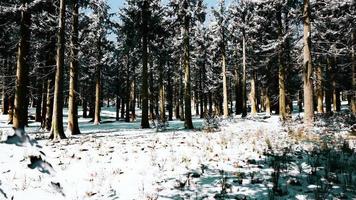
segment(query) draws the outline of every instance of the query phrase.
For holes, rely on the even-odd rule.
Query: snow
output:
[[[71,136],[68,140],[54,141],[47,140],[48,134],[40,131],[38,123],[31,122],[26,130],[32,139],[37,138],[37,143],[20,145],[0,143],[0,199],[148,199],[244,199],[270,199],[273,184],[271,178],[274,170],[271,164],[273,158],[267,154],[282,155],[285,151],[292,161],[285,164],[288,169],[282,169],[279,181],[281,190],[288,193],[275,198],[280,199],[314,199],[319,188],[318,183],[310,181],[313,169],[311,153],[321,144],[313,143],[319,139],[320,132],[328,136],[326,127],[316,127],[310,135],[301,131],[302,125],[295,119],[287,126],[283,126],[276,115],[266,119],[263,114],[245,119],[238,117],[220,120],[220,130],[216,132],[202,132],[203,119],[194,118],[194,125],[196,129],[192,131],[184,130],[182,121],[171,121],[166,131],[158,132],[154,128],[145,130],[139,129],[140,120],[129,123],[114,121],[115,108],[104,108],[102,115],[105,122],[99,125],[92,125],[88,119],[80,119],[81,135]],[[0,133],[2,137],[11,132],[11,126],[6,124],[7,116],[0,116]],[[328,197],[337,197],[343,192],[342,185],[334,183]],[[331,132],[337,139],[350,137],[346,128],[336,132]],[[355,198],[355,191],[351,187],[345,193],[348,198]],[[302,186],[292,185],[292,178],[296,179]],[[35,162],[30,163],[30,157],[41,158]],[[355,163],[355,152],[348,160]],[[355,182],[355,171],[350,173]]]

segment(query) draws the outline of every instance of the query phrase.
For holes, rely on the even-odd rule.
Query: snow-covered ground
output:
[[[31,144],[19,145],[0,143],[0,199],[34,199],[38,200],[55,199],[135,199],[139,200],[144,199],[356,199],[356,168],[355,139],[349,128],[355,121],[342,114],[327,120],[322,117],[317,118],[316,127],[310,132],[304,132],[296,113],[291,122],[282,125],[276,115],[266,119],[262,114],[254,118],[242,119],[238,117],[222,120],[216,119],[221,129],[215,132],[203,132],[204,120],[194,118],[195,131],[183,130],[183,121],[170,121],[167,130],[159,132],[154,128],[146,130],[139,129],[140,125],[139,119],[132,123],[116,122],[114,109],[103,108],[103,124],[95,126],[86,119],[80,119],[80,127],[83,134],[57,142],[47,140],[48,134],[40,131],[38,123],[31,122],[26,130],[33,140]],[[7,116],[0,116],[0,133],[4,141],[7,134],[12,132],[10,125],[6,125]]]

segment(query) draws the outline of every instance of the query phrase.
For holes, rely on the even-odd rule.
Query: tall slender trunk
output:
[[[271,116],[271,105],[269,93],[269,89],[270,88],[266,87],[265,92],[265,104],[266,116]]]
[[[124,119],[125,113],[125,98],[127,98],[126,95],[123,95],[123,97],[121,101],[121,111],[120,116],[123,120]]]
[[[2,113],[3,115],[7,115],[9,112],[9,103],[8,86],[7,88],[8,83],[8,79],[7,77],[10,71],[9,68],[8,62],[8,58],[6,56],[4,59],[4,66],[3,66],[5,69],[3,74],[2,91]]]
[[[64,39],[65,23],[65,13],[66,5],[65,0],[60,0],[59,27],[57,35],[57,53],[55,81],[54,98],[53,109],[52,124],[50,134],[50,139],[62,139],[66,138],[63,128],[63,106],[64,102],[63,97],[63,84],[64,62],[64,48],[65,43]]]
[[[257,75],[256,70],[253,70],[253,72],[251,82],[251,90],[250,94],[251,110],[251,114],[252,116],[256,116],[257,114],[257,104],[256,85]]]
[[[245,31],[243,31],[243,36],[242,40],[243,40],[242,44],[243,54],[243,62],[242,79],[242,117],[246,117],[247,115],[247,104],[246,99],[247,101],[246,92],[246,46]]]
[[[316,86],[317,86],[316,90],[317,98],[317,111],[318,113],[322,113],[324,112],[323,109],[323,78],[322,69],[321,65],[318,65],[316,70],[317,82]]]
[[[28,9],[29,9],[28,5],[29,1],[27,0],[22,0],[21,2],[23,8],[21,12],[20,33],[20,41],[18,47],[17,58],[16,81],[15,100],[14,104],[13,127],[17,133],[25,134],[25,126],[27,122],[28,112],[27,114],[28,106],[28,87],[29,81],[28,77],[29,73],[28,57],[27,59],[29,49],[30,31],[31,15]]]
[[[88,107],[87,103],[88,105],[87,99],[83,98],[82,105],[82,110],[83,108],[82,114],[83,112],[82,116],[83,118],[87,118],[88,116],[87,112],[88,114]]]
[[[72,135],[76,135],[81,133],[80,132],[78,121],[78,103],[79,99],[78,94],[78,48],[78,21],[79,7],[78,0],[72,0],[72,24],[71,49],[70,74],[69,92],[68,111],[68,119],[67,130],[68,134]]]
[[[127,55],[127,59],[126,74],[126,93],[125,97],[126,95],[125,104],[126,102],[125,122],[130,122],[130,93],[131,89],[130,80],[130,59],[129,55]]]
[[[325,111],[330,114],[332,111],[331,102],[332,104],[332,92],[331,75],[332,67],[331,60],[329,57],[327,60],[327,64],[325,68]]]
[[[47,101],[47,80],[43,80],[45,81],[42,81],[42,98],[41,98],[42,100],[41,105],[42,103],[41,108],[42,108],[41,113],[41,128],[44,129],[45,129],[46,119],[47,109],[46,105]]]
[[[168,111],[168,120],[171,121],[173,120],[173,91],[172,84],[171,73],[169,69],[168,76],[168,80],[167,78],[168,86],[167,91]]]
[[[50,131],[52,126],[52,122],[53,108],[54,99],[53,101],[54,83],[54,81],[52,75],[47,81],[47,85],[46,110],[46,115],[43,128],[44,128],[48,131]]]
[[[352,53],[351,57],[352,63],[352,90],[351,109],[353,114],[356,114],[356,58],[355,54],[356,38],[356,34],[355,30],[353,30],[352,35]]]
[[[309,0],[304,0],[303,18],[304,28],[304,45],[303,49],[304,63],[303,62],[304,68],[303,72],[304,92],[304,122],[307,127],[308,127],[312,126],[313,122],[314,115],[313,100],[313,76],[312,78],[313,70],[311,52],[311,33],[310,10],[310,4]]]
[[[119,110],[120,112],[120,99],[118,95],[116,97],[116,121],[119,121],[120,119]]]
[[[192,117],[191,110],[191,91],[190,62],[189,41],[189,35],[190,19],[190,15],[189,17],[187,12],[184,18],[184,70],[184,75],[185,73],[184,80],[184,115],[185,121],[184,125],[186,129],[193,129]],[[188,10],[188,0],[184,0],[184,8]]]
[[[36,102],[35,100],[36,106],[35,120],[36,122],[40,122],[42,121],[42,117],[41,113],[42,109],[42,82],[41,80],[37,80],[36,86],[37,84],[36,93]]]
[[[98,59],[97,57],[98,64],[96,65],[95,76],[95,104],[94,121],[94,125],[99,125],[101,121],[101,81],[101,42],[100,43],[101,38],[98,38],[98,45],[97,43],[98,49]]]
[[[283,58],[284,45],[282,43],[278,50],[278,58],[279,72],[278,76],[279,90],[279,116],[282,121],[286,120],[286,98],[285,79],[285,67],[284,63]],[[277,12],[278,32],[278,36],[281,43],[282,41],[283,36],[282,29],[282,6],[280,5]]]
[[[131,121],[134,121],[136,119],[135,112],[136,101],[135,100],[135,76],[133,76],[133,80],[132,80],[130,85],[131,89],[130,92],[130,103],[131,117]]]
[[[148,44],[147,29],[148,31],[147,24],[147,18],[149,6],[148,1],[144,1],[144,6],[142,12],[142,28],[143,32],[142,41],[142,48],[143,52],[142,59],[142,89],[141,93],[142,99],[142,113],[141,128],[150,128],[149,121],[148,110],[148,69],[147,64],[148,66],[148,61],[147,48]]]
[[[165,106],[165,89],[163,83],[160,86],[159,92],[160,96],[160,103],[159,101],[160,109],[160,118],[161,122],[165,122],[166,120],[166,116],[165,111],[166,113]]]
[[[226,66],[226,59],[225,46],[223,41],[222,50],[222,66],[223,84],[223,115],[224,117],[228,117],[229,113],[228,106],[228,91],[227,87]],[[224,41],[224,35],[223,33],[223,39]]]

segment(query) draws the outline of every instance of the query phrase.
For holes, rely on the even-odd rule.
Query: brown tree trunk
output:
[[[98,43],[99,55],[97,60],[99,62],[96,67],[95,78],[95,104],[94,121],[94,125],[99,125],[101,121],[101,114],[100,116],[101,110],[101,62],[100,64],[101,56],[100,48],[101,46],[100,41]],[[100,37],[98,40],[101,40]]]
[[[185,121],[184,125],[186,129],[193,129],[192,117],[191,110],[191,91],[190,62],[189,41],[189,37],[190,19],[190,15],[189,17],[187,12],[184,18],[184,62],[184,75],[185,73],[184,80],[184,112],[185,110],[184,115]],[[184,0],[184,9],[188,9],[188,0]]]
[[[82,116],[83,118],[87,118],[88,116],[87,112],[88,114],[88,109],[87,100],[85,98],[83,98],[82,103],[82,108],[83,112],[82,110]]]
[[[329,57],[327,60],[327,66],[325,68],[325,111],[330,114],[332,111],[332,105],[331,107],[332,99],[332,84],[331,77],[332,65]]]
[[[256,116],[257,114],[257,106],[256,89],[256,83],[257,75],[256,70],[253,70],[253,72],[251,82],[251,89],[250,96],[251,110],[251,114],[252,116]]]
[[[247,115],[247,104],[246,99],[247,101],[246,92],[246,44],[245,33],[243,30],[243,37],[242,35],[243,42],[242,46],[243,52],[243,62],[242,79],[242,117],[246,117]]]
[[[285,121],[286,119],[286,97],[285,78],[285,66],[283,60],[283,53],[284,49],[282,44],[279,48],[278,53],[278,58],[279,72],[278,76],[279,84],[279,116],[282,121]],[[281,17],[282,11],[281,12],[281,7],[280,5],[277,12],[278,30],[279,39],[281,42],[283,37],[282,32],[282,15]]]
[[[59,29],[57,35],[57,53],[55,82],[54,97],[53,109],[52,124],[50,134],[50,139],[62,139],[66,138],[63,128],[63,106],[64,102],[63,95],[63,84],[64,62],[64,48],[65,43],[64,39],[65,23],[65,13],[66,5],[65,0],[60,0],[59,26]]]
[[[148,28],[147,26],[148,22],[147,22],[149,7],[149,3],[148,1],[144,1],[144,3],[142,13],[143,17],[142,18],[142,28],[143,32],[142,39],[142,54],[143,52],[142,59],[142,89],[141,93],[142,101],[142,113],[141,128],[150,128],[148,110],[149,112],[148,95],[148,57],[147,53],[148,43],[148,38],[147,34]]]
[[[135,112],[135,108],[136,104],[135,97],[136,96],[135,93],[135,78],[134,76],[132,82],[131,80],[131,84],[130,88],[131,86],[130,97],[130,103],[131,117],[131,121],[134,121],[136,119]]]
[[[42,108],[41,115],[41,128],[44,129],[45,129],[46,120],[47,106],[46,108],[47,98],[47,80],[43,80],[45,81],[42,81],[42,96],[41,100],[42,98],[41,107]]]
[[[72,27],[71,46],[71,50],[70,73],[69,93],[68,110],[68,116],[67,133],[71,135],[75,135],[80,134],[80,131],[78,121],[78,103],[79,99],[78,94],[78,46],[79,48],[78,41],[78,23],[79,7],[78,0],[72,0]]]
[[[355,29],[352,33],[352,53],[351,57],[352,63],[352,89],[351,96],[352,94],[351,103],[351,109],[353,114],[356,114],[356,58],[355,54],[356,38],[356,34]]]
[[[265,104],[266,116],[271,116],[271,106],[269,93],[269,89],[270,88],[266,87],[265,92]]]
[[[46,100],[47,98],[46,105],[46,115],[44,124],[43,128],[44,128],[48,131],[52,130],[51,129],[52,124],[53,106],[54,100],[53,102],[54,82],[54,81],[52,77],[47,80],[47,95]]]
[[[120,119],[120,114],[119,116],[120,108],[120,99],[118,95],[116,97],[116,121],[119,121]]]
[[[36,97],[36,107],[35,120],[36,122],[40,122],[42,121],[42,117],[41,113],[42,109],[42,84],[41,80],[37,80]]]
[[[167,92],[167,100],[168,106],[167,104],[168,112],[168,120],[171,121],[173,120],[173,90],[172,86],[171,75],[170,70],[168,73],[168,77],[167,81],[168,85]]]
[[[316,74],[317,78],[317,82],[316,86],[317,86],[316,90],[317,98],[317,111],[318,113],[322,113],[324,112],[323,107],[323,78],[322,69],[321,65],[318,65],[317,68]]]
[[[229,113],[228,106],[228,90],[227,88],[226,65],[225,45],[223,44],[222,47],[222,66],[223,84],[223,115],[225,118],[228,117]],[[223,41],[224,39],[224,33],[223,35]],[[222,42],[224,43],[224,41]]]
[[[3,115],[7,115],[9,112],[9,103],[8,86],[7,88],[8,83],[8,79],[7,77],[10,71],[9,68],[8,63],[8,59],[6,56],[4,59],[4,66],[3,66],[5,69],[3,74],[2,91],[2,113]]]
[[[29,72],[28,57],[27,59],[29,49],[30,31],[31,15],[28,9],[28,5],[29,1],[27,0],[22,0],[22,6],[20,28],[20,41],[18,46],[17,59],[16,79],[15,102],[14,101],[13,127],[15,130],[16,134],[21,134],[20,137],[25,134],[25,127],[27,123],[28,111],[28,88],[29,82],[28,78]]]
[[[314,112],[313,103],[313,80],[312,78],[313,70],[311,54],[311,33],[310,10],[310,4],[309,0],[304,0],[303,18],[304,28],[304,45],[303,49],[304,63],[303,77],[304,85],[304,122],[307,127],[309,127],[313,125]]]

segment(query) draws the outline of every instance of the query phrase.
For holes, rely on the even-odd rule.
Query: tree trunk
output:
[[[116,118],[115,116],[116,121],[119,121],[120,119],[120,114],[119,116],[120,108],[120,99],[118,95],[116,95],[116,104],[115,102],[116,106]]]
[[[168,120],[171,121],[173,120],[173,92],[171,80],[171,74],[169,70],[168,75],[169,73],[167,81],[168,83],[167,93],[168,109]]]
[[[53,109],[52,124],[50,134],[50,139],[62,139],[66,138],[63,128],[63,106],[64,102],[63,93],[63,84],[64,62],[64,48],[65,43],[64,39],[65,29],[65,11],[66,7],[65,0],[60,0],[59,27],[57,35],[57,53],[55,82],[54,97]]]
[[[257,106],[256,89],[256,83],[257,75],[256,70],[253,70],[253,72],[251,82],[251,89],[250,96],[251,110],[251,114],[252,116],[256,116],[257,114]]]
[[[123,98],[121,100],[121,113],[120,114],[122,119],[124,119],[125,113],[125,101],[126,95],[123,95]]]
[[[53,91],[54,81],[52,75],[47,81],[47,95],[46,100],[47,98],[46,105],[46,115],[44,124],[44,128],[48,131],[50,131],[52,126],[52,122],[53,108],[54,99],[53,101],[53,95],[54,89]]]
[[[41,128],[44,129],[45,129],[46,119],[47,109],[46,105],[47,101],[47,83],[48,81],[46,80],[44,81],[42,81],[42,99],[41,97],[42,101],[41,104],[42,109],[41,114]]]
[[[130,81],[130,59],[129,55],[127,55],[126,78],[126,97],[125,101],[126,99],[125,105],[126,103],[125,118],[125,122],[130,122],[130,92],[131,88]]]
[[[317,85],[316,83],[317,89],[316,88],[317,97],[317,111],[318,113],[322,113],[324,112],[323,109],[323,79],[322,68],[320,64],[319,66],[318,64],[316,73],[317,79]]]
[[[36,106],[35,121],[37,122],[41,122],[42,120],[41,116],[42,117],[41,113],[42,109],[42,84],[41,80],[37,80],[36,86],[37,84],[36,93],[37,91],[36,96]]]
[[[265,104],[266,116],[271,116],[271,106],[269,93],[269,89],[270,88],[266,87],[265,92],[265,98],[264,100]]]
[[[330,114],[332,111],[331,102],[332,104],[332,91],[331,76],[332,66],[330,58],[327,59],[327,64],[325,68],[325,109],[326,113]]]
[[[222,46],[222,67],[223,85],[223,115],[225,118],[228,117],[229,113],[228,106],[228,92],[227,88],[226,65],[225,45],[223,44]],[[224,40],[224,37],[223,35],[223,39]],[[225,42],[223,41],[223,43]]]
[[[285,79],[285,66],[283,60],[283,56],[284,46],[282,43],[278,50],[278,57],[279,71],[278,75],[279,89],[279,116],[282,121],[285,121],[286,119],[286,98]],[[282,10],[281,12],[282,6],[279,6],[278,10],[277,11],[278,33],[280,42],[281,42],[283,37],[282,32]]]
[[[183,59],[184,65],[184,112],[185,110],[184,115],[185,121],[184,125],[186,129],[193,129],[192,117],[191,110],[191,91],[190,62],[189,41],[189,37],[190,19],[190,15],[189,17],[187,12],[184,18],[184,61]],[[188,10],[188,0],[184,0],[184,8]]]
[[[304,39],[303,37],[304,43],[303,51],[304,61],[303,79],[304,85],[304,122],[307,127],[308,127],[312,126],[313,122],[314,115],[313,100],[313,76],[312,78],[313,70],[311,52],[311,33],[310,10],[310,4],[309,0],[304,0],[303,18],[304,28]]]
[[[78,121],[78,103],[79,99],[78,94],[78,46],[79,48],[78,41],[78,23],[79,7],[78,0],[72,0],[72,27],[71,46],[71,50],[70,73],[69,93],[68,110],[68,116],[67,133],[71,135],[75,135],[80,134],[80,131]]]
[[[131,86],[130,97],[130,103],[131,117],[131,121],[134,121],[136,119],[135,112],[136,103],[135,98],[136,94],[135,96],[135,77],[134,75],[132,82],[131,80],[131,84],[130,88]]]
[[[243,63],[242,80],[242,117],[246,117],[247,115],[247,104],[246,99],[247,101],[246,94],[246,44],[245,33],[243,30],[243,42],[242,46],[243,50]]]
[[[100,64],[101,58],[101,54],[100,50],[101,46],[100,37],[98,43],[99,54],[98,59],[97,59],[99,63],[98,64],[96,67],[95,78],[95,104],[94,121],[94,125],[99,125],[101,121],[101,114],[100,116],[101,108],[101,62]]]
[[[83,116],[81,117],[86,118],[88,117],[87,111],[88,113],[88,109],[87,100],[84,98],[83,97],[82,106],[83,112],[82,110],[83,114],[82,113]]]
[[[13,127],[15,132],[21,134],[21,136],[26,133],[24,129],[26,125],[27,121],[28,113],[28,89],[29,81],[28,77],[29,73],[28,57],[27,59],[29,49],[30,31],[31,15],[28,9],[28,5],[29,1],[27,0],[22,0],[22,6],[23,8],[21,12],[20,33],[20,41],[18,46],[17,59],[16,81],[15,100],[14,104]]]
[[[356,34],[355,30],[353,30],[352,35],[352,54],[351,58],[352,62],[352,89],[351,96],[352,94],[351,103],[351,109],[353,114],[356,114],[356,58],[355,54],[356,38]]]
[[[143,52],[142,59],[142,89],[141,93],[142,99],[142,113],[141,128],[150,128],[149,122],[148,109],[149,111],[148,100],[148,66],[147,68],[148,62],[148,57],[147,53],[148,39],[147,33],[148,29],[147,24],[148,24],[147,20],[148,16],[149,5],[148,1],[144,1],[143,11],[142,16],[143,14],[142,21],[142,28],[143,32],[142,39],[142,48]]]
[[[5,69],[3,74],[2,91],[2,113],[3,115],[7,115],[9,112],[9,98],[7,84],[8,86],[8,79],[7,77],[9,72],[10,72],[8,63],[8,59],[6,56],[4,59],[4,67]]]

